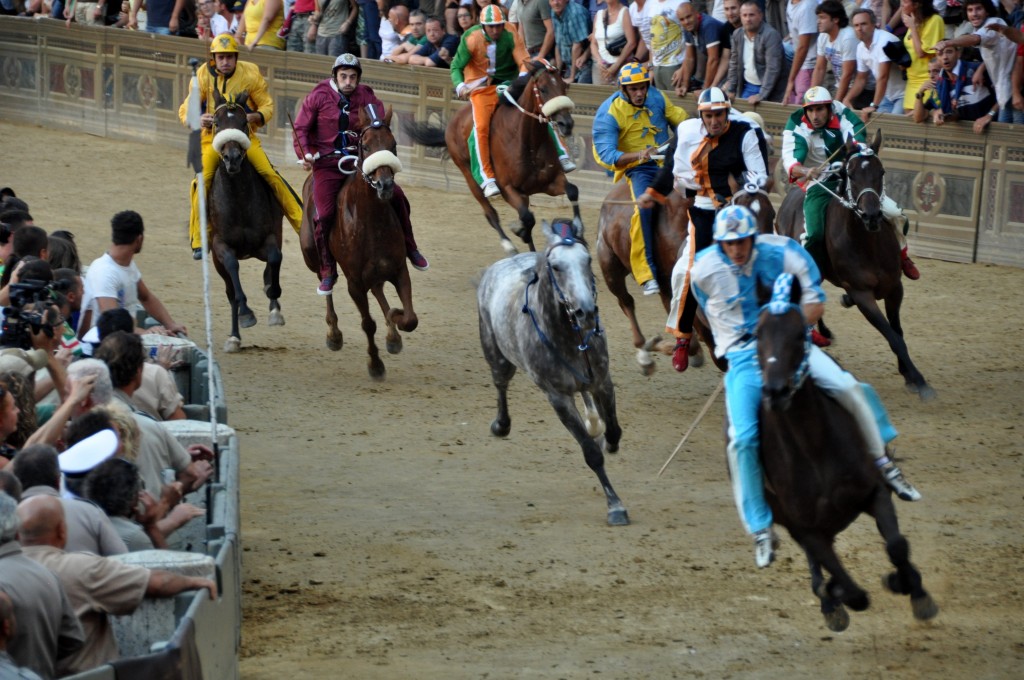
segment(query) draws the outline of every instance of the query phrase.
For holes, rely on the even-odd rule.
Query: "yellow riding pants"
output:
[[[286,180],[278,173],[269,160],[256,135],[251,135],[247,158],[254,168],[269,185],[276,199],[281,206],[285,216],[298,235],[303,211],[301,200]],[[208,138],[204,135],[202,142],[202,166],[206,195],[209,195],[214,175],[220,159],[219,154],[212,148],[212,138]],[[201,238],[199,220],[197,182],[193,180],[191,186],[191,209],[189,231],[192,249],[201,247]]]

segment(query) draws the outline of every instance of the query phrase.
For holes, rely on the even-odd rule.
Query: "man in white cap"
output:
[[[106,429],[83,439],[58,455],[58,463],[61,471],[64,475],[66,489],[77,498],[83,496],[81,485],[89,472],[116,453],[118,446],[118,437],[112,429]]]

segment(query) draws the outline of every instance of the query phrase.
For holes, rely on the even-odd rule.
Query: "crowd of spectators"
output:
[[[128,210],[112,216],[110,246],[83,271],[73,235],[35,225],[28,205],[7,188],[0,190],[0,302],[4,322],[0,334],[0,677],[51,678],[86,671],[119,657],[106,615],[132,613],[145,597],[165,597],[196,588],[217,589],[211,581],[126,565],[112,557],[131,551],[173,548],[181,543],[173,534],[189,521],[205,516],[205,511],[181,500],[204,486],[213,473],[213,452],[205,445],[181,446],[160,421],[184,418],[183,402],[170,371],[174,357],[166,335],[186,333],[146,284],[134,259],[143,249],[144,225],[140,214]],[[142,329],[134,323],[144,313],[159,324]]]
[[[620,67],[634,60],[651,66],[656,87],[683,97],[714,85],[752,104],[763,100],[797,105],[808,88],[820,84],[863,118],[883,112],[929,122],[972,120],[980,132],[992,121],[1024,124],[1024,35],[1019,31],[1024,14],[1019,0],[688,0],[382,0],[31,0],[0,0],[1,12],[192,37],[208,41],[228,31],[249,49],[285,50],[335,56],[345,53],[391,63],[448,68],[462,34],[478,23],[482,8],[496,3],[520,35],[531,56],[547,58],[569,83],[615,84]],[[937,81],[932,75],[944,47],[956,48],[959,60],[953,69],[941,69]],[[979,111],[987,93],[995,97],[990,109]],[[958,73],[968,70],[972,73],[968,84]]]

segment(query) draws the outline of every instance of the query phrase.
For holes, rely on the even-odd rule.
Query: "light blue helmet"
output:
[[[731,205],[720,210],[715,219],[713,237],[716,241],[733,241],[755,236],[758,231],[754,215],[747,207]]]

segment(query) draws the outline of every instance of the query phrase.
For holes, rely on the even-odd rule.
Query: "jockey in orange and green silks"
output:
[[[248,94],[247,102],[238,102],[247,108],[250,130],[247,158],[254,168],[269,185],[285,216],[298,234],[302,216],[302,201],[290,185],[273,167],[262,148],[255,130],[267,124],[273,116],[274,106],[265,81],[255,64],[238,60],[238,44],[232,36],[225,34],[215,37],[211,47],[212,60],[197,71],[198,86],[202,102],[202,167],[207,196],[220,158],[212,143],[215,133],[213,128],[214,92],[218,92],[229,101],[243,92]],[[190,238],[194,253],[200,248],[201,240],[198,212],[198,195],[196,183],[193,179],[191,190]],[[179,110],[179,119],[185,124],[191,92]]]
[[[490,122],[498,101],[498,85],[503,85],[528,72],[529,55],[518,33],[506,27],[501,7],[497,5],[489,5],[481,11],[480,24],[471,28],[463,34],[457,51],[450,64],[451,77],[458,97],[470,100],[474,124],[469,141],[470,165],[471,173],[487,198],[499,194],[490,152]],[[549,129],[563,167],[568,171],[571,159],[559,137],[549,125]]]
[[[593,134],[593,153],[596,161],[612,173],[616,182],[625,177],[628,181],[633,201],[645,192],[662,165],[662,161],[651,159],[658,147],[668,142],[670,128],[673,132],[687,116],[685,110],[669,102],[663,93],[652,86],[649,68],[636,62],[624,64],[619,74],[620,91],[603,102],[594,117]],[[640,209],[636,208],[630,226],[631,248],[631,268],[635,280],[643,286],[645,295],[659,293],[655,255],[655,230],[653,208]]]

